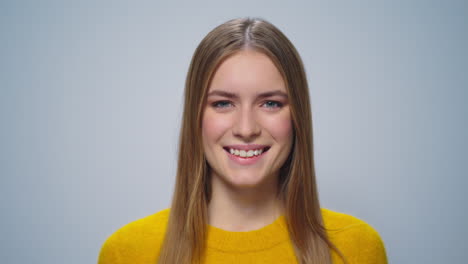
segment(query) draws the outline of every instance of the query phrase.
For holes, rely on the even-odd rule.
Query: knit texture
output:
[[[260,229],[246,232],[231,232],[208,225],[207,247],[205,253],[206,264],[223,263],[223,264],[264,263],[274,264],[297,263],[292,243],[288,234],[285,217],[281,216],[272,223]],[[106,240],[99,254],[98,264],[156,264],[160,249],[167,225],[170,209],[166,209],[159,212],[128,224],[119,229]],[[387,264],[387,259],[384,245],[377,231],[365,222],[347,214],[339,213],[326,209],[322,209],[322,214],[329,239],[344,255],[350,264]],[[332,251],[332,257],[333,263],[343,263],[337,254]]]

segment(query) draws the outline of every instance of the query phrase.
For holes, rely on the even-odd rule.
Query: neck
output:
[[[277,177],[271,177],[271,181],[263,183],[253,187],[233,186],[223,181],[217,176],[211,178],[212,190],[212,194],[210,202],[208,206],[209,224],[215,227],[230,231],[249,231],[259,229],[273,222],[284,212],[281,200],[277,195],[277,190],[278,186]]]

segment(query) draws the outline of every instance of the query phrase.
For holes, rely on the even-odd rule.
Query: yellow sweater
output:
[[[284,216],[280,216],[277,220],[261,229],[247,232],[231,232],[211,226],[208,227],[208,237],[206,253],[206,263],[240,264],[245,263],[265,263],[272,264],[297,263],[292,244],[289,237]],[[159,250],[164,236],[169,214],[169,208],[128,224],[121,228],[107,239],[100,252],[98,264],[155,264],[159,254]],[[378,233],[367,223],[352,216],[331,211],[327,209],[322,209],[323,219],[330,239],[342,252],[350,264],[386,264],[387,260],[384,245]],[[333,263],[343,263],[338,256],[332,251]]]

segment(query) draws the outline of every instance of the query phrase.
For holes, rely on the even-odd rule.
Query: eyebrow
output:
[[[270,91],[262,93],[260,93],[256,96],[259,98],[265,98],[275,96],[280,96],[285,98],[286,99],[288,98],[287,94],[282,91],[278,90],[274,90],[276,91]],[[217,95],[229,98],[239,98],[239,95],[235,93],[219,90],[215,90],[208,93],[208,97]]]

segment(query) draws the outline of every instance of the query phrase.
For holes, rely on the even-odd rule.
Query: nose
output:
[[[232,132],[234,136],[240,138],[246,142],[251,142],[260,135],[261,129],[254,112],[249,108],[246,107],[237,113],[237,117],[233,126]]]

